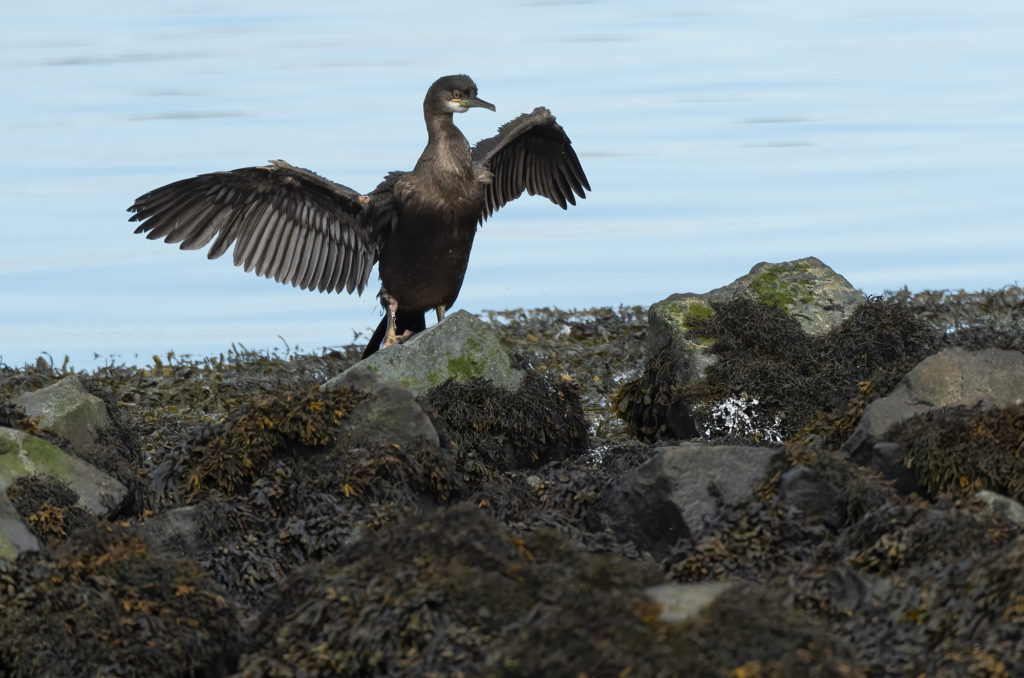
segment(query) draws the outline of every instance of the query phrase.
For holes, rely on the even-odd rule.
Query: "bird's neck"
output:
[[[428,170],[432,173],[442,173],[462,176],[472,174],[472,161],[468,142],[459,129],[454,125],[452,113],[436,113],[434,114],[425,114],[425,118],[428,135],[427,145],[417,164],[416,170]]]

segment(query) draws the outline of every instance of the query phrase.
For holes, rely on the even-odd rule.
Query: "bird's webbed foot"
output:
[[[384,338],[380,345],[380,350],[393,345],[400,344],[410,338],[414,333],[410,330],[405,330],[401,335],[397,335],[396,330],[396,314],[398,307],[398,301],[389,294],[382,290],[381,295],[381,299],[387,310],[388,316],[387,326]]]
[[[398,335],[393,331],[388,332],[385,337],[380,346],[381,349],[394,345],[401,344],[415,334],[410,330],[406,330],[402,335]]]

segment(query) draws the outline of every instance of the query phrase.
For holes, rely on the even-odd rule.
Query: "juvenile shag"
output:
[[[422,106],[429,140],[412,171],[392,171],[368,196],[278,159],[265,166],[210,173],[172,183],[140,196],[128,210],[140,224],[135,232],[189,249],[200,249],[216,237],[207,257],[220,257],[234,243],[233,263],[268,278],[310,290],[363,292],[373,265],[379,262],[380,298],[386,312],[363,357],[425,327],[424,312],[433,308],[440,322],[460,292],[477,226],[523,192],[545,196],[564,209],[591,189],[569,139],[550,111],[541,106],[501,126],[497,134],[472,147],[453,122],[453,114],[477,107],[495,110],[495,106],[478,98],[476,84],[466,74],[440,77],[428,90]]]

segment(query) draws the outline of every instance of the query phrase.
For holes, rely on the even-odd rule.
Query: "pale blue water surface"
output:
[[[379,322],[375,272],[363,297],[309,293],[244,273],[225,258],[216,261],[132,234],[125,209],[137,195],[179,178],[282,158],[362,191],[370,191],[389,169],[410,169],[426,141],[420,105],[426,88],[440,74],[467,72],[499,112],[473,110],[456,120],[471,141],[492,135],[499,124],[540,104],[552,109],[573,139],[594,191],[566,213],[540,198],[521,199],[501,210],[480,232],[458,307],[470,310],[555,306],[562,308],[651,303],[677,291],[703,291],[730,282],[756,263],[816,255],[869,294],[889,289],[993,288],[1021,281],[1024,229],[1024,2],[924,0],[786,1],[494,2],[208,2],[86,3],[45,1],[0,5],[0,361],[17,366],[45,352],[83,368],[110,357],[145,364],[157,353],[218,353],[237,341],[253,349],[296,344],[308,349],[342,344]]]

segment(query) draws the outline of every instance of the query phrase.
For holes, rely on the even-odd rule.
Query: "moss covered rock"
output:
[[[377,372],[386,377],[398,380],[418,395],[450,379],[464,382],[477,377],[484,378],[507,390],[515,391],[523,375],[511,363],[509,352],[502,346],[499,335],[491,326],[465,311],[457,311],[438,324],[415,335],[401,344],[378,352],[359,363],[360,367]],[[324,386],[331,387],[336,380],[332,379]]]
[[[67,484],[79,497],[81,504],[97,516],[105,516],[122,502],[127,495],[127,490],[120,482],[85,462],[67,453],[43,439],[18,430],[0,427],[0,491],[4,490],[19,477],[38,474],[52,476]]]

